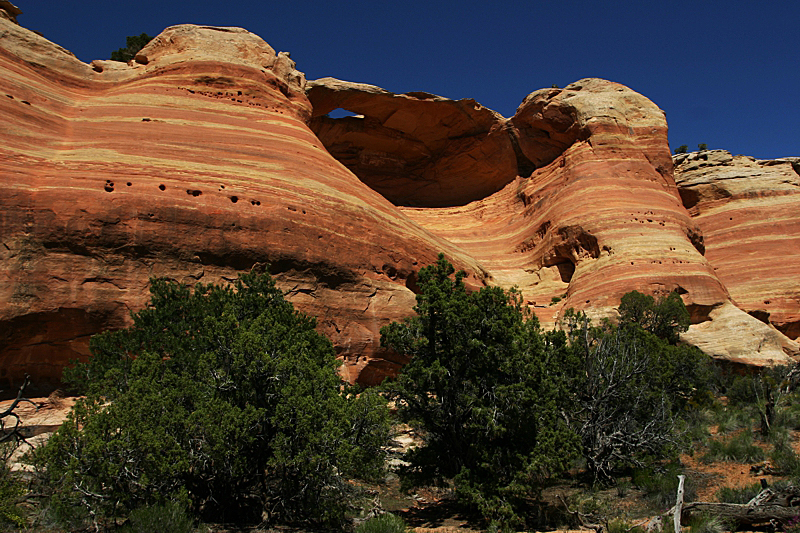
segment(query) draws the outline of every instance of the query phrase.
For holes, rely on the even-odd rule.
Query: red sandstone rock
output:
[[[305,124],[311,113],[301,75],[286,54],[276,54],[260,38],[241,29],[182,26],[170,27],[140,52],[130,65],[106,61],[87,66],[56,45],[8,21],[0,20],[0,116],[4,125],[0,134],[0,377],[9,391],[28,371],[41,390],[57,384],[62,367],[72,358],[86,358],[89,335],[129,323],[129,314],[147,302],[150,276],[167,276],[182,282],[222,282],[258,263],[270,263],[278,281],[298,307],[315,315],[345,361],[345,376],[378,382],[387,372],[379,345],[379,327],[409,314],[415,298],[404,282],[421,266],[433,262],[441,249],[460,265],[483,276],[475,261],[418,226],[333,159]]]
[[[423,226],[453,242],[475,257],[492,274],[492,282],[507,287],[517,286],[544,326],[554,326],[563,310],[572,306],[595,317],[612,316],[622,294],[634,289],[651,294],[678,290],[692,313],[695,325],[683,338],[718,357],[751,364],[788,362],[787,353],[798,354],[798,345],[731,304],[727,290],[704,255],[703,234],[683,207],[672,175],[672,163],[666,138],[667,128],[663,113],[649,100],[622,85],[590,78],[560,89],[544,89],[528,96],[510,122],[525,158],[540,167],[529,177],[519,177],[496,194],[464,206],[434,209],[404,208],[404,212]]]
[[[800,157],[765,161],[743,156],[733,156],[722,149],[675,156],[676,166],[676,179],[684,205],[705,235],[706,256],[713,266],[718,277],[728,289],[735,304],[760,320],[773,325],[792,339],[800,337]]]
[[[648,99],[621,85],[594,79],[532,93],[509,120],[468,100],[455,102],[423,93],[395,95],[374,87],[331,80],[313,82],[307,99],[304,79],[287,54],[278,54],[258,37],[238,28],[169,27],[127,64],[102,60],[85,65],[64,49],[4,19],[0,22],[0,168],[0,377],[11,390],[27,371],[41,388],[57,384],[61,369],[72,357],[86,357],[89,335],[129,323],[128,313],[146,304],[149,277],[167,276],[182,282],[222,282],[259,263],[271,263],[277,281],[298,308],[314,315],[344,361],[343,374],[350,380],[375,384],[404,362],[379,348],[379,327],[411,313],[415,272],[444,251],[475,287],[487,282],[517,287],[544,324],[551,327],[566,306],[586,310],[591,316],[611,316],[623,293],[681,291],[696,324],[683,338],[713,355],[750,364],[785,362],[798,346],[771,326],[737,308],[705,252],[700,216],[692,220],[675,185],[663,113]],[[338,106],[362,114],[365,118],[327,119],[323,115]],[[798,309],[789,302],[780,304],[784,318]],[[682,184],[684,203],[693,186]],[[321,140],[353,173],[326,151]]]

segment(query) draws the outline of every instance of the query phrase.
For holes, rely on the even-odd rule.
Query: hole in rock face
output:
[[[412,272],[406,279],[405,286],[415,294],[420,294],[421,290],[417,282],[417,277],[416,273]]]
[[[698,204],[699,200],[699,194],[697,191],[690,189],[679,189],[679,193],[684,207],[688,210]]]
[[[328,117],[331,118],[338,119],[348,117],[362,117],[364,116],[351,111],[342,108],[338,108],[328,113]]]
[[[716,305],[705,305],[692,303],[686,306],[688,312],[689,310],[691,324],[697,324],[710,320],[709,316],[711,311],[715,309]]]
[[[751,310],[746,312],[755,318],[765,324],[770,325],[770,313],[765,310]]]
[[[237,203],[239,199],[237,196],[231,196],[230,199],[232,203]]]
[[[161,184],[157,187],[162,191],[164,191],[166,188],[164,184]]]
[[[689,239],[694,248],[702,255],[706,254],[705,253],[704,237],[698,228],[687,228],[686,235]]]
[[[562,281],[562,282],[569,283],[574,275],[575,269],[575,265],[570,261],[566,261],[555,264],[556,268],[557,268]]]

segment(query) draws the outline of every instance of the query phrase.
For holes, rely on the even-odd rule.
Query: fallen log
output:
[[[793,519],[800,517],[800,487],[789,486],[778,491],[767,487],[746,504],[719,503],[709,502],[694,502],[684,504],[681,514],[681,522],[685,524],[695,515],[706,514],[717,516],[730,523],[735,524],[737,528],[768,525],[776,522],[785,524]]]
[[[681,522],[685,524],[695,515],[705,514],[717,516],[727,521],[734,523],[737,527],[766,525],[773,521],[784,523],[800,516],[800,507],[788,507],[771,504],[750,507],[744,504],[739,504],[704,502],[693,502],[684,505],[681,518]]]

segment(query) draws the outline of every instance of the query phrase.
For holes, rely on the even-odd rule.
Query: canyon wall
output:
[[[568,306],[598,317],[612,316],[622,294],[634,289],[655,294],[678,290],[691,310],[694,324],[684,338],[714,356],[751,364],[785,362],[797,354],[797,282],[790,267],[778,275],[755,260],[774,258],[765,240],[788,249],[797,238],[795,162],[751,162],[761,171],[780,171],[787,194],[772,194],[772,185],[729,194],[727,208],[709,193],[722,178],[708,173],[692,174],[690,156],[677,160],[679,181],[676,185],[664,114],[651,101],[620,84],[594,79],[532,93],[509,120],[471,100],[454,101],[425,93],[394,94],[376,87],[328,78],[307,83],[286,52],[277,53],[259,37],[242,29],[184,25],[167,28],[128,64],[105,60],[86,64],[44,38],[0,16],[0,232],[0,387],[11,391],[27,372],[42,391],[57,386],[62,368],[71,359],[88,357],[88,337],[103,329],[124,327],[148,299],[148,279],[161,275],[185,283],[222,283],[256,266],[268,264],[279,285],[298,308],[317,317],[319,329],[333,340],[348,380],[372,384],[397,371],[404,359],[379,347],[380,326],[412,314],[416,272],[442,252],[468,275],[472,289],[488,284],[518,288],[543,325],[551,328]],[[731,229],[718,214],[726,209],[786,223]],[[747,235],[752,262],[737,261],[737,235]],[[342,107],[355,115],[332,119],[328,113]],[[800,264],[793,250],[782,257],[793,265]]]

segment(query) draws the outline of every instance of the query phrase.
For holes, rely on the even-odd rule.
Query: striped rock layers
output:
[[[583,79],[562,89],[543,89],[528,96],[511,119],[491,116],[470,100],[454,102],[420,93],[394,95],[376,87],[326,78],[309,83],[309,95],[316,117],[337,105],[358,115],[352,117],[312,119],[311,127],[330,151],[366,183],[382,183],[385,195],[401,206],[402,211],[425,228],[455,244],[474,257],[491,276],[491,283],[520,290],[531,309],[546,327],[556,325],[563,310],[573,307],[596,317],[613,317],[621,295],[634,289],[649,293],[681,292],[695,324],[683,338],[715,356],[746,364],[785,362],[799,351],[796,343],[733,305],[725,286],[706,257],[702,231],[683,206],[680,193],[673,179],[673,165],[667,142],[667,125],[662,111],[645,97],[619,84],[597,79]],[[448,186],[441,189],[438,207],[419,193],[429,187],[424,175],[406,172],[407,182],[393,192],[387,183],[400,183],[394,175],[410,145],[420,141],[421,135],[407,122],[393,117],[413,111],[426,118],[426,139],[446,139],[456,108],[462,124],[476,125],[465,135],[466,127],[456,128],[457,139],[469,138],[465,149],[473,158],[473,172],[459,171],[449,163],[458,157],[450,151],[425,150],[424,169],[434,169]],[[472,201],[479,178],[500,190]],[[417,195],[412,203],[402,193],[410,191]]]
[[[707,257],[720,280],[724,283],[737,306],[763,321],[773,325],[793,340],[800,336],[800,157],[761,161],[747,156],[734,156],[723,150],[713,150],[675,156],[676,168],[675,176],[684,205],[704,234]]]
[[[680,291],[696,322],[684,338],[716,356],[754,364],[786,361],[798,346],[774,328],[739,309],[705,252],[701,217],[693,219],[681,203],[687,199],[674,182],[663,113],[648,99],[618,84],[594,79],[532,93],[509,120],[469,100],[453,101],[423,93],[396,95],[375,87],[326,79],[307,84],[286,53],[277,53],[260,38],[242,29],[184,25],[168,28],[127,64],[104,60],[85,65],[64,49],[5,19],[0,19],[0,250],[0,386],[11,390],[27,371],[42,389],[55,385],[67,360],[87,357],[89,335],[129,323],[129,314],[147,303],[149,278],[163,275],[182,282],[223,282],[258,264],[267,264],[295,306],[313,315],[344,361],[342,372],[348,380],[374,383],[397,370],[404,359],[379,348],[379,327],[412,313],[416,270],[432,262],[440,250],[469,274],[469,285],[517,286],[545,326],[553,325],[566,307],[582,308],[594,316],[611,316],[620,296],[633,289],[649,292]],[[359,115],[335,120],[325,115],[340,106]]]
[[[239,28],[170,27],[141,51],[130,65],[105,60],[88,65],[36,34],[0,18],[0,218],[0,387],[10,391],[27,371],[42,390],[58,383],[62,367],[71,359],[87,356],[89,335],[129,323],[129,313],[142,307],[149,297],[147,286],[151,276],[166,276],[182,282],[222,282],[259,263],[268,263],[290,299],[301,309],[317,316],[321,331],[329,335],[347,363],[343,371],[351,380],[379,381],[387,371],[379,347],[379,327],[409,314],[415,298],[404,282],[421,265],[431,263],[441,249],[470,272],[481,272],[473,260],[418,226],[331,157],[306,125],[312,111],[304,91],[305,80],[285,53],[278,54],[260,38]]]

